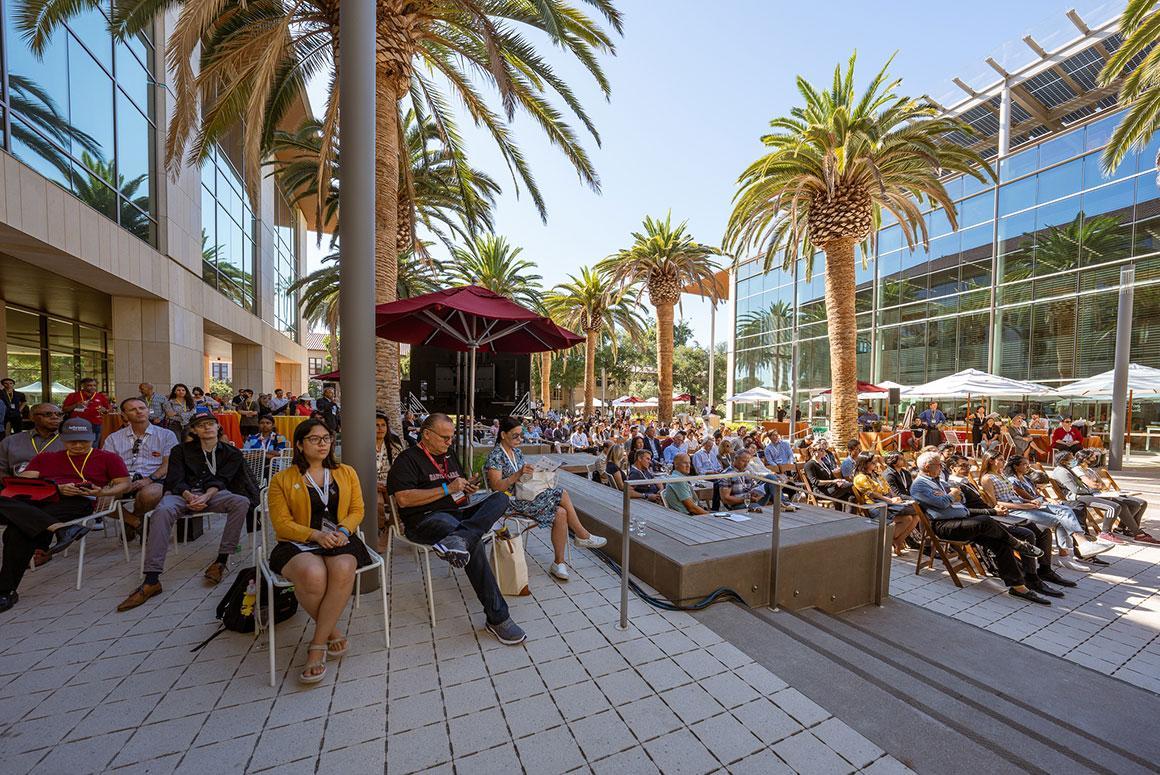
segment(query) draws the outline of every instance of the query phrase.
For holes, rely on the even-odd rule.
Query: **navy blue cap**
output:
[[[211,408],[203,405],[195,408],[194,412],[189,421],[190,428],[191,427],[202,421],[207,420],[218,421]]]

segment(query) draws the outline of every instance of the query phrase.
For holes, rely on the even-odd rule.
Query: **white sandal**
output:
[[[348,652],[349,648],[349,641],[346,635],[341,637],[327,640],[326,648],[328,657],[334,659],[340,658]],[[334,644],[342,644],[342,649],[336,649]]]
[[[324,654],[320,660],[309,660],[309,659],[299,677],[301,682],[305,684],[312,684],[320,682],[325,676],[327,671],[326,662],[327,645],[310,645],[308,648],[308,657],[311,652],[320,651]],[[315,675],[308,672],[319,667],[323,669]]]

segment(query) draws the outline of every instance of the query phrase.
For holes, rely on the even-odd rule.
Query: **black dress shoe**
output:
[[[0,594],[0,614],[10,609],[19,601],[19,597],[16,591],[9,592],[11,593]]]
[[[1033,580],[1029,579],[1026,583],[1027,587],[1042,595],[1055,598],[1063,598],[1065,593],[1047,585],[1038,580]]]
[[[1008,588],[1009,595],[1030,601],[1031,602],[1043,605],[1051,605],[1051,601],[1043,597],[1038,594],[1033,590],[1029,588],[1023,591],[1019,591],[1014,588]]]
[[[1016,540],[1013,548],[1023,556],[1027,557],[1036,558],[1043,556],[1043,551],[1037,546],[1028,542],[1020,540]]]
[[[1087,557],[1083,559],[1083,562],[1092,565],[1098,565],[1107,566],[1111,564],[1109,562],[1097,556]]]
[[[89,532],[91,528],[81,525],[76,525],[55,530],[56,541],[50,550],[50,554],[56,554],[62,551]]]
[[[1053,569],[1045,571],[1041,569],[1037,574],[1041,581],[1048,581],[1059,586],[1071,588],[1076,587],[1077,583],[1071,580],[1065,578],[1060,575]]]

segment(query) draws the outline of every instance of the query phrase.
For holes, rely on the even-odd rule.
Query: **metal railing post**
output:
[[[884,549],[886,540],[887,521],[889,506],[883,502],[879,511],[877,530],[876,556],[875,560],[876,576],[874,582],[874,601],[876,606],[882,607],[883,589],[883,575],[885,571]]]
[[[630,525],[630,493],[627,479],[623,491],[623,496],[621,564],[621,585],[620,618],[618,629],[627,631],[628,625],[629,581]]]
[[[772,529],[770,588],[769,598],[771,607],[774,611],[778,610],[779,555],[780,543],[780,522],[782,511],[782,485],[780,481],[774,481],[774,496],[772,506]]]

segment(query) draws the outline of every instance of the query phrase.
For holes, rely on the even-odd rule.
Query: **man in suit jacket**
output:
[[[27,402],[25,394],[15,390],[15,382],[10,378],[0,379],[0,439],[7,433],[19,433],[22,429],[22,411]]]

